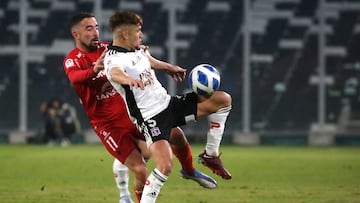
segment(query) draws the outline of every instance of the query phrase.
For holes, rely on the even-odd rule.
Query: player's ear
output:
[[[121,31],[121,35],[124,39],[128,39],[129,32],[128,29],[122,29]]]
[[[73,31],[71,33],[74,39],[77,39],[79,35],[78,34],[75,30],[71,30]]]

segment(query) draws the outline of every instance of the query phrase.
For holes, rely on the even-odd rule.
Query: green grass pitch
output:
[[[191,180],[184,180],[179,177],[178,172],[180,168],[178,162],[174,159],[174,169],[168,181],[162,189],[157,202],[186,203],[314,203],[341,203],[360,202],[360,148],[320,147],[261,147],[221,146],[222,160],[233,176],[233,180],[223,180],[196,162],[196,156],[203,150],[203,145],[193,145],[194,166],[218,180],[218,188],[210,190],[202,188]],[[112,157],[107,153],[102,145],[76,145],[65,148],[33,145],[0,145],[0,202],[6,203],[118,203],[118,193],[112,174]],[[153,169],[153,164],[150,160],[149,169]]]

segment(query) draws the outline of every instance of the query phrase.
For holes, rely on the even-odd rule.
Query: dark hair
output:
[[[70,29],[71,29],[76,25],[82,21],[82,20],[86,18],[91,18],[96,16],[90,13],[82,12],[77,14],[76,14],[73,16],[72,17],[70,21]]]
[[[134,12],[130,11],[117,11],[110,17],[109,22],[109,26],[111,31],[114,31],[115,28],[122,25],[143,25],[143,21],[142,17],[138,14]]]
[[[55,107],[54,104],[55,102],[59,102],[58,103],[60,107],[63,103],[63,102],[60,98],[56,97],[51,98],[48,102],[48,103],[47,107],[50,108],[54,108]]]

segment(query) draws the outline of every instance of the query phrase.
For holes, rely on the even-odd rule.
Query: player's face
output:
[[[89,51],[95,50],[98,47],[99,43],[99,36],[98,25],[96,20],[93,16],[92,18],[86,18],[81,21],[77,30],[78,35],[77,39],[79,40],[80,44],[81,47]]]
[[[140,47],[143,35],[143,34],[141,30],[142,26],[140,25],[131,25],[129,28],[128,32],[129,42],[131,43],[131,47],[136,48],[134,49],[139,49]]]

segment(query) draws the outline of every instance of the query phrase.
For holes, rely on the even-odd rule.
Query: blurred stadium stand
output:
[[[308,134],[317,120],[317,91],[316,79],[318,60],[318,26],[319,6],[317,0],[253,0],[252,5],[251,84],[251,131],[271,135],[275,134],[298,135]],[[241,28],[243,20],[243,1],[235,0],[181,0],[177,10],[178,36],[177,63],[187,69],[201,63],[209,63],[218,67],[222,75],[222,89],[233,95],[233,109],[227,124],[226,134],[233,134],[242,130],[242,49],[243,45]],[[29,85],[29,128],[41,132],[42,121],[38,106],[50,97],[59,96],[77,107],[83,128],[89,128],[88,122],[75,94],[64,74],[62,66],[63,57],[74,47],[68,28],[69,17],[74,13],[80,11],[94,12],[94,0],[28,0]],[[329,77],[329,84],[326,90],[326,123],[333,126],[337,134],[360,135],[360,109],[359,84],[360,62],[360,2],[356,0],[327,0],[326,10],[326,73]],[[15,51],[19,41],[19,13],[19,0],[1,0],[0,5],[0,61],[3,73],[0,77],[0,127],[3,131],[16,129],[18,125],[19,72],[19,60]],[[154,55],[163,60],[168,58],[166,40],[168,36],[167,12],[164,8],[167,0],[123,0],[119,1],[103,0],[101,16],[97,16],[101,28],[101,35],[104,40],[110,40],[111,36],[107,28],[107,19],[115,9],[129,9],[139,12],[144,18],[144,43],[150,45]],[[178,93],[187,91],[187,83],[177,85]],[[200,127],[192,125],[185,128],[189,133]],[[201,130],[205,131],[206,122],[199,122]],[[160,74],[160,80],[165,82],[167,78]]]

